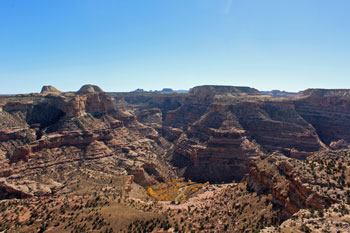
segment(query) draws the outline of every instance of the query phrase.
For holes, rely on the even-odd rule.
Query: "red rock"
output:
[[[295,176],[293,171],[294,167],[288,160],[286,157],[270,156],[261,160],[252,161],[250,165],[248,174],[243,181],[247,183],[247,187],[255,192],[267,194],[271,192],[274,202],[283,207],[283,209],[289,217],[298,211],[303,208],[309,208],[322,209],[327,206],[326,197],[312,191],[308,188]]]
[[[32,197],[32,195],[28,193],[24,192],[20,190],[18,190],[12,187],[0,182],[0,200],[6,199],[19,198],[19,199],[23,198],[27,198]]]

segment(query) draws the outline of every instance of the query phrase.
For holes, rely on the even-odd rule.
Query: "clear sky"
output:
[[[139,88],[151,90],[167,87],[175,89],[186,89],[198,85],[211,84],[249,86],[262,90],[278,89],[292,91],[302,90],[310,87],[329,88],[350,88],[350,0],[345,0],[0,0],[0,93],[16,93],[39,92],[42,85],[52,85],[63,91],[76,90],[84,84],[96,84],[106,91],[129,91]]]

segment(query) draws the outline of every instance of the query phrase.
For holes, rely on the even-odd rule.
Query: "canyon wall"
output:
[[[128,97],[123,98],[124,107],[133,107],[135,111],[139,113],[139,120],[144,122],[148,120],[157,123],[157,129],[164,137],[176,146],[171,161],[180,170],[180,174],[197,181],[228,182],[232,180],[240,180],[248,171],[248,164],[251,159],[265,153],[279,152],[290,157],[304,159],[314,151],[327,150],[334,147],[348,147],[349,137],[346,132],[350,129],[349,120],[349,90],[307,90],[293,98],[275,98],[262,94],[255,89],[247,87],[213,86],[200,86],[192,89],[186,94],[180,94],[166,95],[169,100],[165,101],[161,94],[153,94],[147,93],[148,97],[143,98],[145,94],[133,94],[132,98]],[[159,125],[161,112],[163,121],[159,129]],[[158,115],[157,121],[153,118],[156,111]],[[151,111],[146,109],[152,107]],[[120,95],[118,99],[120,103]]]
[[[110,172],[118,170],[119,174],[132,175],[138,184],[145,186],[169,179],[176,174],[197,181],[224,182],[239,181],[247,174],[250,161],[265,154],[278,153],[293,158],[304,159],[315,151],[324,151],[348,147],[350,137],[347,133],[350,128],[350,90],[307,90],[297,97],[291,98],[276,98],[262,94],[255,89],[247,87],[213,86],[202,86],[193,88],[187,93],[105,93],[101,88],[91,85],[85,85],[77,92],[61,92],[50,86],[44,87],[41,93],[0,97],[0,173],[2,177],[11,177],[12,185],[16,185],[12,178],[30,169],[67,163],[73,164],[80,161],[101,161],[101,169],[107,164],[111,164]]]

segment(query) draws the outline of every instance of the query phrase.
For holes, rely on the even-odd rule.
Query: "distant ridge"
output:
[[[283,97],[290,98],[295,97],[301,94],[303,92],[290,92],[277,90],[273,90],[271,91],[260,91],[261,93],[265,95],[269,95],[273,97]]]
[[[141,88],[139,88],[133,91],[130,92],[137,93],[185,93],[189,91],[187,90],[174,90],[171,88],[164,88],[161,90],[153,90],[147,91]]]

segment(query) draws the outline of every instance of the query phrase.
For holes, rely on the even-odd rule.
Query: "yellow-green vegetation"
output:
[[[181,179],[174,179],[166,183],[160,183],[149,188],[148,189],[148,194],[153,198],[156,200],[161,201],[170,201],[176,203],[184,203],[194,194],[204,187],[204,186],[209,185],[209,182],[204,183],[204,184],[192,182],[191,180],[187,180],[187,181],[183,178],[179,178]]]

